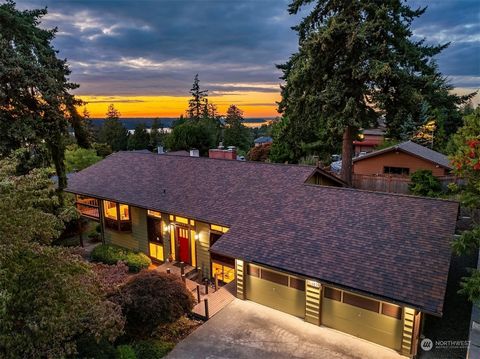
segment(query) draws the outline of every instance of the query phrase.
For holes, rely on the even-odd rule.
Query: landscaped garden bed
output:
[[[137,252],[123,248],[108,244],[100,244],[92,251],[91,256],[91,260],[96,262],[100,262],[113,265],[120,261],[124,262],[128,267],[130,272],[136,273],[141,271],[143,269],[147,269],[151,265],[151,261],[149,257],[141,252]]]

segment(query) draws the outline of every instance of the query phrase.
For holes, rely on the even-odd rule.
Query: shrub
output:
[[[155,340],[142,340],[144,341],[139,341],[134,344],[134,348],[137,358],[148,359],[154,359],[161,358],[167,355],[174,347],[174,343]]]
[[[121,345],[116,348],[116,359],[137,359],[137,356],[132,346],[128,345]],[[141,358],[143,357],[138,357]]]
[[[94,261],[112,265],[117,263],[119,261],[123,261],[128,267],[131,272],[139,272],[140,270],[148,268],[151,263],[150,258],[143,253],[131,251],[131,250],[107,244],[101,244],[94,249],[91,254],[91,259]]]
[[[409,189],[412,194],[419,196],[436,197],[442,193],[442,189],[441,184],[437,177],[433,176],[432,171],[430,170],[418,170],[411,175],[411,184],[409,184]]]
[[[115,349],[113,345],[105,339],[101,339],[98,343],[94,337],[82,337],[77,340],[77,344],[78,358],[110,359],[115,357]]]
[[[112,299],[122,307],[122,311],[126,319],[126,334],[133,337],[138,337],[146,335],[151,335],[159,325],[174,322],[184,315],[190,312],[193,307],[194,299],[192,295],[186,288],[180,278],[172,274],[161,273],[156,271],[145,271],[140,273],[120,288],[118,292]]]

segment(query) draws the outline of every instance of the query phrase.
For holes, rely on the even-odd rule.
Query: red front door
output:
[[[188,236],[188,229],[181,227],[177,227],[177,237],[178,245],[179,261],[181,261],[186,263],[191,264],[190,259],[189,241]]]

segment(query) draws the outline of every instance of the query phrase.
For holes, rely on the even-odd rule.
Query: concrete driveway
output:
[[[265,359],[296,358],[335,359],[339,358],[372,359],[406,359],[394,351],[334,330],[309,324],[300,319],[252,302],[235,299],[234,301],[177,345],[167,358],[171,359],[180,358],[200,358]]]

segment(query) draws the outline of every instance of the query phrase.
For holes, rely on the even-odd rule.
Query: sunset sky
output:
[[[104,117],[108,104],[114,103],[124,117],[176,117],[183,113],[187,105],[189,91],[195,74],[199,74],[201,87],[209,90],[209,100],[218,106],[220,113],[224,113],[229,104],[235,104],[245,111],[245,117],[272,117],[277,115],[275,102],[279,99],[280,73],[274,65],[285,62],[297,47],[297,36],[290,28],[300,19],[287,14],[287,0],[235,1],[224,0],[128,1],[60,1],[34,0],[16,2],[20,8],[35,8],[48,6],[49,13],[41,26],[50,27],[57,26],[59,30],[54,44],[62,58],[67,58],[72,71],[71,80],[81,85],[76,94],[89,103],[87,107],[92,117]],[[428,5],[427,13],[413,24],[414,34],[417,38],[426,37],[429,42],[452,43],[437,59],[441,70],[461,92],[480,88],[480,1],[454,0],[431,1],[411,0],[410,4],[415,7]]]

